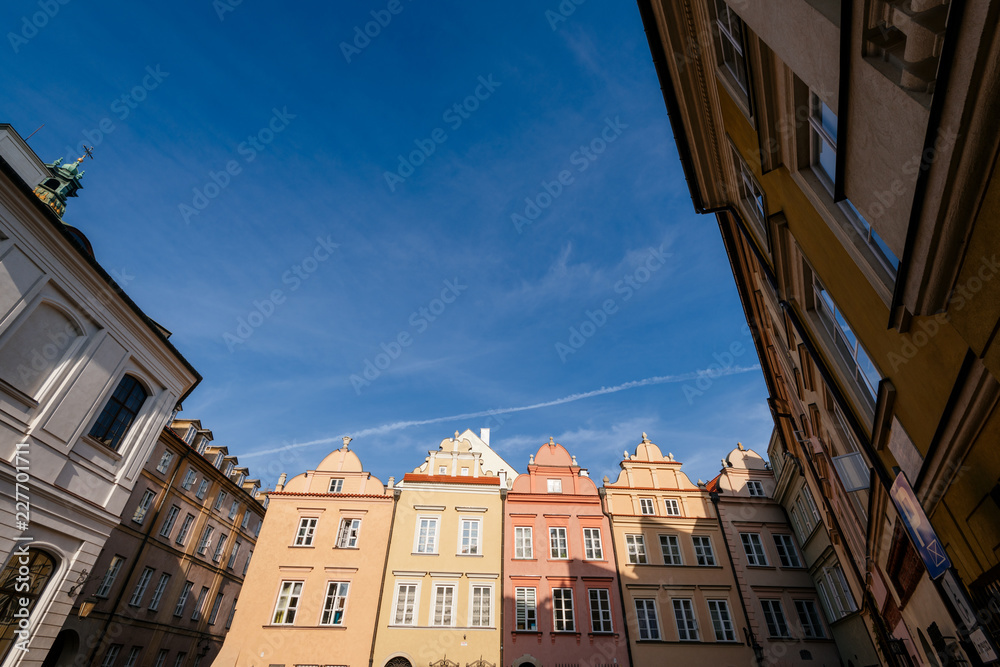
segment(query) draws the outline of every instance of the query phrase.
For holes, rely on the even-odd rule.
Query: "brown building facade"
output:
[[[225,456],[223,449],[210,446],[212,434],[194,420],[175,420],[171,428],[164,429],[122,514],[119,526],[112,532],[90,576],[81,578],[71,594],[73,609],[46,660],[47,665],[99,665],[103,667],[207,667],[214,661],[230,625],[265,512],[256,480],[246,479],[246,471]]]

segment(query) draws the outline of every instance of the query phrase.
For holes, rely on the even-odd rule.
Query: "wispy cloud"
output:
[[[444,422],[529,411],[570,403],[594,397],[648,386],[696,380],[709,370],[700,370],[682,374],[652,377],[631,381],[617,385],[574,394],[551,400],[528,405],[496,409],[418,420],[398,421],[367,428],[350,434],[353,438],[357,438],[383,434],[415,427]],[[239,455],[243,458],[272,454],[284,451],[340,442],[343,435],[339,435],[298,443],[293,443],[277,447],[249,452]],[[759,364],[751,366],[734,366],[724,369],[720,375],[733,375],[760,370]],[[712,369],[713,377],[718,376],[718,371]]]

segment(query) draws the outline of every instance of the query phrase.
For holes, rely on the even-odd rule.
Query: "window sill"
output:
[[[514,630],[512,633],[522,635],[536,635],[540,637],[544,634],[542,631],[536,630]]]
[[[763,565],[747,564],[747,568],[752,568],[758,570],[776,570],[777,568],[772,565]]]
[[[359,546],[346,546],[336,545],[332,548],[336,549],[341,550],[339,549],[346,550],[359,550]]]
[[[296,545],[292,544],[294,545],[289,545],[289,548],[302,549],[308,549],[315,548],[314,545]]]
[[[459,557],[477,557],[481,558],[484,557],[484,554],[472,554],[456,553],[455,555]]]
[[[411,555],[416,556],[434,556],[441,555],[437,552],[411,552]]]

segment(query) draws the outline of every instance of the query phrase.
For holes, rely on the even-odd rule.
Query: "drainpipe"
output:
[[[508,491],[504,488],[500,488],[501,508],[501,553],[500,566],[499,599],[502,600],[504,585],[504,567],[506,558],[505,553],[505,520],[506,514],[505,507]],[[504,663],[504,622],[503,605],[501,605],[501,609],[499,625],[500,635],[500,656],[499,665],[503,667]]]
[[[718,522],[733,575],[741,607],[746,622],[745,631],[747,642],[754,654],[757,667],[763,667],[762,654],[762,648],[758,643],[750,624],[747,607],[740,583],[736,578],[736,570],[726,531],[721,516],[719,504],[719,492],[709,492],[710,499],[715,507]]]
[[[613,516],[608,510],[607,505],[606,488],[603,486],[597,490],[601,499],[602,512],[608,520],[611,532],[610,539],[612,546],[616,576],[621,607],[623,612],[623,623],[625,635],[625,640],[629,664],[630,666],[634,664],[631,648],[631,643],[627,618],[626,605],[622,585],[618,561],[616,541],[614,537],[614,525]]]
[[[171,476],[167,483],[161,496],[157,503],[156,508],[143,535],[143,538],[129,568],[127,574],[104,623],[98,637],[103,638],[107,636],[107,631],[114,617],[118,615],[116,612],[120,603],[124,596],[129,582],[140,560],[142,554],[168,495],[178,473],[182,467],[182,463],[192,451],[189,446],[184,448]],[[96,655],[103,642],[99,638],[90,653],[85,664],[89,665],[93,664]]]
[[[389,534],[383,566],[382,584],[379,591],[376,614],[369,660],[369,667],[373,666],[374,655],[380,615],[386,580],[387,567],[391,545],[396,511],[401,492],[398,488],[393,488],[393,507],[390,522],[390,527]],[[390,484],[394,481],[390,477]]]

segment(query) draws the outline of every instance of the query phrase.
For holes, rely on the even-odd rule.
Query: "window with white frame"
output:
[[[446,585],[442,584],[438,584],[434,586],[434,606],[433,611],[432,624],[438,626],[450,626],[454,625],[454,617],[453,613],[454,605],[455,586],[450,584]]]
[[[157,654],[156,660],[153,667],[163,667],[166,658],[168,653],[168,649],[160,649]]]
[[[796,507],[792,507],[789,511],[790,519],[794,530],[800,541],[805,541],[809,534],[804,531],[799,513]]]
[[[394,615],[393,624],[398,625],[414,625],[416,621],[417,589],[417,584],[413,583],[398,583],[396,589],[394,607]]]
[[[824,638],[825,634],[823,628],[815,603],[811,600],[795,600],[794,602],[801,627],[806,638]]]
[[[238,513],[240,504],[238,500],[234,500],[231,505],[228,517],[229,520],[233,520]]]
[[[415,537],[414,553],[437,554],[438,517],[418,517],[417,522],[417,529]]]
[[[836,175],[836,147],[838,128],[838,118],[833,112],[814,92],[810,92],[810,112],[809,117],[811,162],[814,166],[814,170],[819,174],[827,187],[832,191],[834,186]]]
[[[669,498],[664,500],[665,512],[667,516],[681,516],[681,513],[679,503],[677,499]]]
[[[149,605],[149,610],[154,611],[158,609],[161,599],[171,578],[171,575],[166,573],[162,573],[153,592]]]
[[[775,534],[773,537],[777,553],[779,557],[779,561],[782,567],[799,568],[801,564],[793,539],[790,535],[782,534]]]
[[[693,536],[692,540],[696,557],[697,566],[715,566],[716,562],[710,538],[707,536]]]
[[[181,485],[184,490],[190,490],[192,487],[197,477],[197,474],[194,468],[189,467],[186,473]]]
[[[208,620],[208,625],[213,625],[216,623],[223,599],[224,599],[224,593],[218,592],[213,603]]]
[[[342,493],[344,480],[341,478],[334,478],[330,479],[328,491],[330,493]]]
[[[194,584],[190,581],[186,581],[180,595],[179,596],[173,613],[175,617],[180,617],[183,615],[186,602],[192,589]]]
[[[597,633],[613,633],[610,598],[610,593],[608,589],[588,589],[592,627],[592,632]]]
[[[143,492],[142,497],[135,509],[135,513],[131,515],[133,521],[141,525],[146,518],[146,514],[149,510],[149,506],[153,504],[153,500],[156,496],[156,492],[151,489],[147,489]]]
[[[487,585],[473,585],[471,591],[472,601],[471,599],[469,625],[472,627],[491,627],[492,623],[492,587]]]
[[[294,624],[296,614],[303,587],[303,582],[299,581],[282,581],[280,585],[278,597],[272,619],[272,624],[277,625],[290,625]]]
[[[647,498],[640,498],[640,508],[641,514],[646,515],[654,515],[655,513],[654,503],[653,499]]]
[[[568,559],[568,553],[567,531],[565,527],[549,527],[550,541],[550,559]]]
[[[842,569],[839,565],[823,567],[817,584],[817,588],[830,621],[835,621],[858,610],[848,585]]]
[[[225,545],[228,535],[224,534],[220,534],[213,557],[213,562],[219,562],[221,558]]]
[[[248,525],[251,514],[250,510],[245,510],[241,524],[241,529],[246,529]]]
[[[213,508],[215,510],[219,510],[223,505],[228,494],[224,490],[220,490],[219,492]]]
[[[203,586],[196,601],[194,609],[191,618],[192,621],[196,621],[200,619],[207,596],[209,591],[209,587]]]
[[[197,553],[200,555],[205,555],[209,547],[211,537],[214,531],[214,527],[210,526],[206,526],[203,531],[197,549]]]
[[[764,497],[765,494],[762,482],[755,480],[750,480],[746,482],[749,495],[753,497]]]
[[[159,532],[161,536],[169,538],[170,533],[177,517],[181,509],[176,505],[172,505],[169,509]]]
[[[571,588],[552,588],[554,632],[575,632],[575,622],[573,602],[573,592]]]
[[[108,597],[110,591],[125,559],[116,555],[112,559],[99,587],[94,595],[99,598],[104,598]]]
[[[626,542],[628,554],[628,562],[632,564],[647,564],[647,559],[644,538],[642,534],[626,534]]]
[[[346,518],[341,520],[336,544],[337,548],[358,548],[358,543],[361,523],[362,519],[352,518]]]
[[[585,552],[585,559],[590,560],[603,560],[603,552],[601,534],[600,528],[584,528],[583,532]]]
[[[444,475],[447,474],[448,470],[447,466],[442,465],[438,467],[438,474]]]
[[[682,641],[698,641],[699,637],[697,622],[694,612],[692,599],[672,599],[672,603],[678,635],[678,639]]]
[[[860,452],[853,452],[848,454],[831,457],[845,490],[850,493],[855,491],[866,490],[870,489],[870,470],[864,458]]]
[[[203,500],[207,493],[210,483],[208,479],[203,479],[200,484],[198,489],[195,495],[198,499]]]
[[[112,644],[106,653],[100,667],[113,667],[123,646],[122,644]]]
[[[340,582],[332,581],[328,583],[320,623],[322,625],[342,625],[344,620],[344,614],[349,588],[349,582]]]
[[[460,522],[459,555],[479,555],[481,552],[480,542],[481,524],[481,519],[469,519],[463,518]]]
[[[129,601],[128,605],[137,607],[141,605],[141,601],[150,582],[155,571],[152,567],[145,567],[140,575]]]
[[[469,468],[467,467],[462,467],[460,470],[460,476],[468,476],[469,474]]]
[[[227,619],[225,626],[227,630],[231,628],[236,609],[238,598],[234,598],[231,604],[230,610],[228,614]]]
[[[768,632],[769,637],[789,637],[790,635],[788,627],[780,600],[761,600],[761,604],[763,611]]]
[[[547,479],[547,489],[548,493],[562,493],[562,479]]]
[[[161,456],[161,458],[157,466],[156,470],[161,473],[166,473],[174,457],[174,453],[169,450],[165,450]]]
[[[683,561],[679,544],[679,539],[677,535],[659,535],[659,539],[663,558],[665,565],[683,565]]]
[[[232,569],[234,566],[237,559],[237,556],[241,548],[242,544],[240,541],[236,541],[227,563],[227,569]]]
[[[515,559],[533,559],[533,546],[532,527],[522,526],[518,526],[514,528],[515,536]]]
[[[660,633],[656,608],[655,600],[651,599],[636,599],[635,603],[637,622],[639,633],[639,640],[660,640]]]
[[[740,101],[745,105],[749,104],[747,61],[744,52],[744,43],[743,39],[744,27],[742,20],[723,0],[715,0],[715,21],[716,34],[715,38],[716,58],[725,78],[736,87],[737,94],[741,97]]]
[[[855,231],[862,239],[877,261],[877,267],[881,267],[893,282],[896,278],[899,264],[899,260],[887,244],[850,200],[846,199],[838,203]]]
[[[216,469],[221,469],[220,467],[226,455],[224,451],[219,451],[216,455],[213,465]]]
[[[764,566],[768,565],[766,554],[764,550],[760,535],[756,533],[740,533],[742,543],[747,559],[749,565],[754,566]]]
[[[713,626],[716,641],[736,641],[736,636],[727,600],[712,599],[707,601]]]
[[[854,381],[865,390],[861,393],[869,400],[869,407],[873,407],[877,393],[877,389],[882,376],[874,364],[840,309],[814,273],[813,284],[815,309],[834,341],[835,346],[844,360],[850,368]]]
[[[253,554],[253,550],[249,550],[244,566],[242,573],[242,576],[246,576],[249,565]]]
[[[132,646],[124,664],[123,667],[134,667],[137,661],[139,654],[141,653],[142,647],[138,646]]]
[[[312,545],[318,520],[318,518],[312,517],[304,517],[300,519],[293,545],[294,546],[310,546]]]
[[[531,587],[517,587],[515,590],[515,612],[516,630],[521,631],[533,631],[537,630],[537,622],[536,589]]]
[[[765,197],[762,189],[750,168],[734,146],[731,151],[736,169],[738,193],[761,242],[766,243],[767,238],[766,225],[767,219]]]
[[[183,522],[175,542],[180,545],[184,545],[187,536],[195,519],[193,514],[188,513]]]

